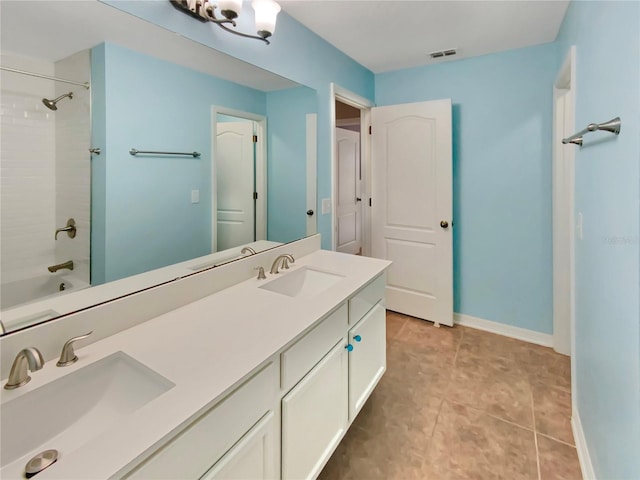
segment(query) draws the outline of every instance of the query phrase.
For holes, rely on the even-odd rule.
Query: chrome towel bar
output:
[[[621,120],[619,116],[609,121],[599,124],[593,123],[589,124],[586,128],[579,132],[573,135],[562,140],[562,144],[566,144],[570,143],[582,146],[583,142],[583,136],[587,133],[596,131],[600,130],[603,131],[607,131],[619,136],[621,125]]]
[[[135,156],[139,154],[163,155],[174,155],[191,156],[195,158],[199,158],[202,154],[198,152],[177,152],[155,151],[146,151],[138,150],[132,147],[129,151],[130,155]]]

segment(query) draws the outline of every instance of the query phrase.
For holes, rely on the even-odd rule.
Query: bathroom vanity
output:
[[[8,441],[14,458],[2,458],[2,478],[21,478],[25,463],[37,452],[51,448],[60,450],[59,461],[37,475],[37,479],[64,478],[92,478],[169,479],[206,478],[289,479],[316,478],[385,371],[386,329],[384,299],[386,261],[317,250],[297,258],[290,268],[259,281],[254,268],[261,266],[267,269],[278,255],[296,250],[294,242],[208,272],[242,271],[245,279],[229,287],[76,350],[80,360],[70,367],[58,368],[50,359],[42,370],[30,373],[33,381],[2,396],[3,413],[39,401],[60,411],[60,432],[31,441],[11,436],[13,426],[2,424],[3,452]],[[104,412],[101,423],[73,417],[71,409],[57,400],[63,390],[68,399],[90,397],[96,409]],[[91,417],[92,404],[78,411],[76,417]]]

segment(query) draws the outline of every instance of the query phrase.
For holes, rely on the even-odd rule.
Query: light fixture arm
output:
[[[271,43],[266,39],[272,34],[269,32],[258,32],[262,35],[249,35],[230,28],[224,24],[230,24],[234,27],[237,26],[234,18],[218,18],[215,13],[215,9],[208,4],[203,16],[200,10],[205,2],[206,1],[197,0],[195,4],[195,11],[193,11],[189,8],[187,0],[170,0],[171,4],[180,11],[188,14],[192,17],[202,22],[206,22],[208,21],[216,24],[226,31],[242,37],[260,40],[268,45]]]

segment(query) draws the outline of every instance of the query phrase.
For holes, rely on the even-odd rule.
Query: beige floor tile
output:
[[[571,402],[571,394],[563,389],[537,383],[532,384],[536,431],[570,444],[575,445],[571,425],[571,415],[572,411]]]
[[[391,311],[387,311],[386,318],[386,324],[387,340],[395,338],[402,327],[407,321],[407,317]]]
[[[446,398],[451,401],[473,407],[525,427],[533,429],[533,422],[531,392],[529,380],[524,370],[514,363],[502,358],[487,359],[486,357],[477,357],[470,354],[464,355],[460,353],[457,359],[447,393]]]
[[[495,418],[479,410],[444,401],[427,455],[425,469],[430,477],[444,480],[451,479],[476,479],[537,480],[538,476],[534,434],[533,432]]]
[[[489,359],[497,358],[507,360],[511,363],[515,363],[524,367],[529,361],[529,344],[515,339],[475,329],[467,328],[464,333],[459,352]]]
[[[416,347],[425,352],[437,352],[442,355],[452,358],[457,350],[463,335],[463,329],[457,326],[436,328],[433,323],[411,317],[407,317],[407,321],[395,337],[399,341],[411,346]]]
[[[556,353],[550,348],[542,347],[533,345],[529,347],[529,374],[532,383],[540,383],[570,391],[571,387],[571,370],[570,357]]]
[[[578,458],[576,448],[564,444],[548,438],[542,435],[537,436],[540,464],[540,480],[581,480],[582,476]]]
[[[416,454],[415,449],[408,450],[397,445],[397,438],[393,435],[372,434],[354,425],[347,433],[318,478],[322,480],[405,480],[421,480],[425,478],[421,473],[424,466],[424,460],[422,456]]]
[[[387,344],[387,370],[382,380],[391,389],[395,389],[397,395],[405,398],[411,396],[418,398],[426,396],[443,396],[449,384],[453,367],[453,357],[443,356],[433,352],[425,352],[419,347],[408,345],[398,340],[389,340]]]

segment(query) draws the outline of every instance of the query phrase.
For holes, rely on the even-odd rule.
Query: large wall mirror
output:
[[[0,248],[1,320],[6,333],[205,269],[315,233],[307,215],[307,187],[316,171],[308,171],[307,162],[315,163],[315,120],[318,99],[315,91],[189,40],[97,1],[42,2],[1,1],[2,109],[1,167],[2,171]]]

